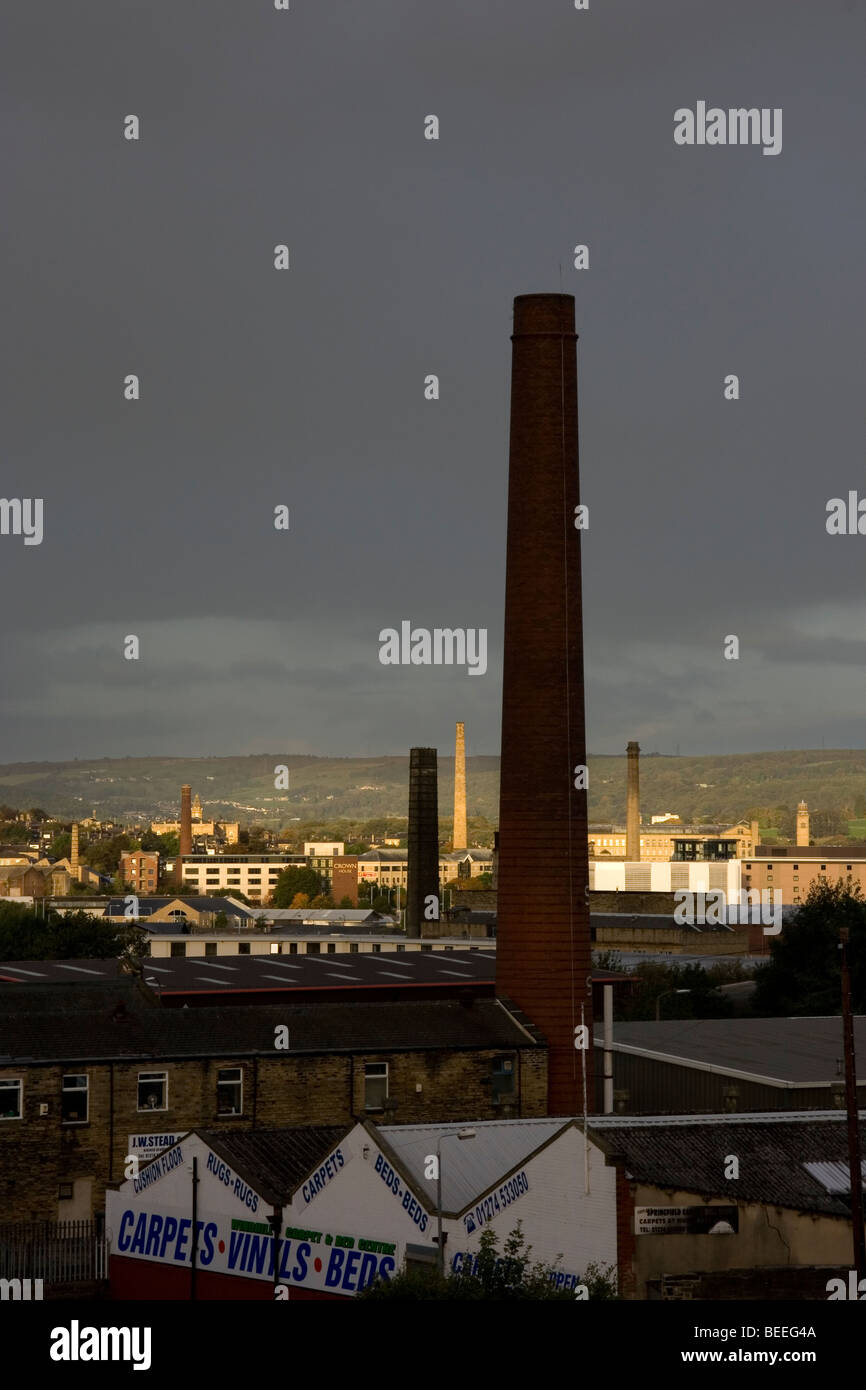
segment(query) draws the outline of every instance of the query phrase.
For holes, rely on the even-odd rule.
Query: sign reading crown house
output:
[[[200,1270],[273,1282],[274,1241],[270,1221],[274,1208],[239,1174],[193,1132],[168,1149],[152,1145],[147,1156],[153,1158],[137,1175],[106,1194],[106,1216],[112,1256],[190,1269],[192,1249],[192,1158],[197,1158],[197,1266]],[[356,1191],[352,1202],[323,1200],[353,1156],[357,1140],[353,1131],[330,1153],[281,1213],[278,1282],[350,1296],[380,1278],[389,1279],[402,1266],[407,1238],[417,1237],[418,1222],[406,1205],[397,1204],[403,1238],[395,1238],[394,1222],[375,1200],[377,1189],[388,1207],[395,1195],[385,1191],[373,1165],[362,1165],[374,1190],[372,1202]],[[365,1226],[358,1230],[358,1213],[364,1213]]]

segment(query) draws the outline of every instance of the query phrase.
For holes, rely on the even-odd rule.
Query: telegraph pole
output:
[[[843,1040],[845,1069],[848,1151],[850,1177],[854,1264],[858,1282],[866,1276],[866,1240],[864,1236],[863,1187],[856,1076],[856,1069],[848,958],[849,928],[842,927],[840,933]]]

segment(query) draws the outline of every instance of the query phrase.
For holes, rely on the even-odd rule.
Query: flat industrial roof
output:
[[[613,1050],[764,1084],[786,1088],[825,1086],[841,1077],[840,1064],[843,1057],[842,1017],[822,1017],[709,1019],[621,1023],[614,1024]],[[861,1057],[866,1051],[866,1015],[854,1017],[855,1046]],[[595,1030],[596,1046],[602,1046],[602,1032]]]

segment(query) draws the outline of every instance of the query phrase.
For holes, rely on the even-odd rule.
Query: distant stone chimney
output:
[[[181,808],[179,842],[179,852],[180,856],[192,854],[191,802],[191,787],[184,783],[181,788]]]
[[[457,722],[456,727],[454,803],[453,850],[467,848],[466,767],[465,756],[465,726],[463,722]]]
[[[626,819],[626,862],[639,862],[641,857],[639,776],[639,744],[633,741],[627,744],[627,796]]]
[[[78,880],[79,876],[79,827],[78,823],[73,823],[71,830],[70,871],[71,876],[74,880]]]

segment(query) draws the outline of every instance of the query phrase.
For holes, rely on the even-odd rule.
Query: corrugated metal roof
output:
[[[802,1165],[808,1173],[824,1186],[828,1193],[842,1193],[846,1194],[850,1192],[850,1176],[849,1167],[846,1162],[824,1162],[807,1162]],[[866,1186],[866,1159],[861,1164],[861,1183]]]
[[[734,1024],[730,1019],[671,1020],[615,1023],[613,1050],[784,1088],[827,1086],[842,1076],[842,1025],[840,1017],[738,1018]],[[853,1020],[856,1048],[862,1054],[866,1046],[866,1015],[857,1015]],[[601,1029],[596,1029],[596,1044],[602,1045]]]
[[[532,1154],[572,1121],[566,1118],[549,1118],[478,1122],[462,1126],[455,1124],[397,1126],[379,1126],[378,1131],[395,1157],[412,1179],[419,1191],[431,1193],[435,1205],[435,1183],[424,1175],[426,1156],[436,1153],[437,1141],[462,1129],[474,1130],[474,1138],[463,1141],[453,1137],[444,1141],[441,1148],[442,1193],[443,1211],[456,1215],[527,1160]]]

